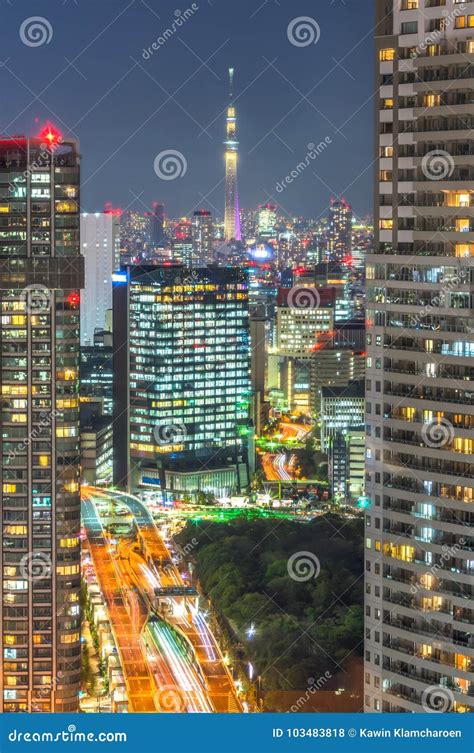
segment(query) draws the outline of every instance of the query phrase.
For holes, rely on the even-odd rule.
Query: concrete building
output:
[[[367,258],[367,292],[368,312],[366,418],[367,423],[366,494],[370,501],[366,519],[365,708],[368,712],[474,711],[474,613],[470,599],[473,590],[474,408],[472,400],[474,341],[473,283],[474,265],[473,69],[474,59],[474,3],[377,0],[376,72],[378,83],[376,122],[375,250]]]
[[[106,323],[106,311],[112,308],[112,272],[120,266],[120,217],[111,211],[97,213],[83,213],[80,218],[81,240],[82,251],[85,261],[85,287],[81,295],[82,302],[81,311],[81,345],[91,345],[94,341],[94,334],[96,330],[104,330]]]

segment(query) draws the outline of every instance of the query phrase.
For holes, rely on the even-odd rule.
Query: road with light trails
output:
[[[268,481],[284,481],[289,482],[294,480],[295,478],[296,463],[297,459],[296,455],[292,454],[289,459],[285,453],[274,454],[272,453],[264,453],[262,456],[262,465],[265,476]]]
[[[117,502],[129,509],[133,514],[143,546],[146,559],[141,559],[136,551],[129,557],[129,564],[134,570],[139,583],[139,590],[150,593],[150,577],[157,577],[162,586],[187,586],[173,561],[148,509],[139,499],[123,492],[87,487],[87,493]],[[209,698],[216,712],[243,712],[242,707],[238,699],[234,685],[214,636],[201,615],[197,618],[198,610],[189,608],[168,619],[170,624],[184,634],[193,647],[204,677]]]
[[[121,572],[110,551],[102,525],[93,500],[83,495],[82,500],[82,517],[95,569],[107,607],[112,629],[121,660],[128,696],[130,711],[150,713],[158,711],[153,700],[157,690],[140,643],[140,633],[142,625],[140,615],[140,605],[136,594],[130,589],[125,589]]]

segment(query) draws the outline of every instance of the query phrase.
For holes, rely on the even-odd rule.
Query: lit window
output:
[[[438,94],[430,93],[432,94],[427,94],[424,99],[424,103],[425,107],[432,107],[439,106],[440,104],[440,95]]]
[[[380,50],[379,57],[380,61],[393,61],[395,58],[395,49],[393,48],[388,48]]]

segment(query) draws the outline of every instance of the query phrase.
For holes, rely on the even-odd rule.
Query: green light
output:
[[[365,497],[359,497],[357,501],[357,507],[360,509],[367,509],[370,505],[371,501],[369,498]]]

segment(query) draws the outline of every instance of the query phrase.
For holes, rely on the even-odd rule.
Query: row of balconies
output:
[[[472,609],[466,609],[452,605],[446,600],[438,607],[424,607],[422,597],[415,597],[400,591],[389,591],[389,589],[384,589],[383,601],[392,604],[404,607],[422,613],[430,613],[434,612],[451,617],[454,621],[466,623],[468,625],[473,625],[474,613]],[[442,661],[442,656],[445,664],[453,664],[453,658],[451,653],[439,649],[434,651],[434,658],[430,660],[437,661]],[[414,656],[418,655],[416,646],[412,642],[410,653]],[[472,665],[474,668],[474,658],[469,657],[468,667],[465,671],[469,671]],[[410,650],[406,648],[406,653]],[[431,597],[424,597],[428,599]]]

